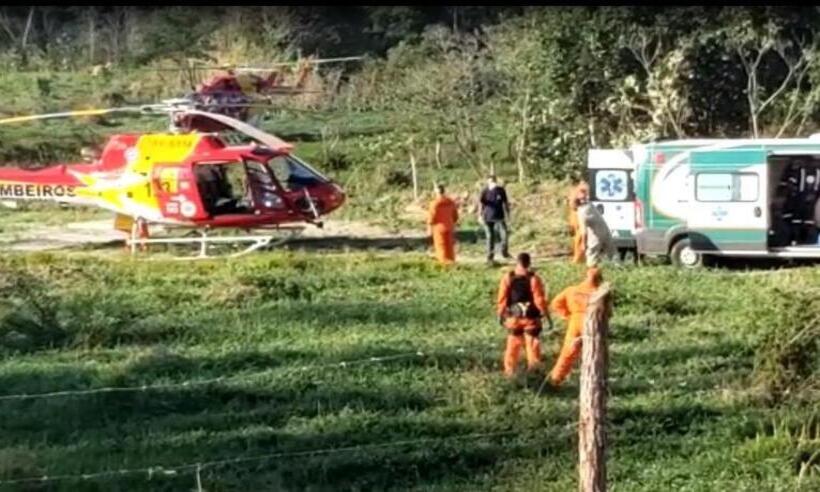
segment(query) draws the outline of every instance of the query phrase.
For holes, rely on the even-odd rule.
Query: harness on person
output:
[[[533,295],[531,285],[533,274],[529,273],[523,276],[516,276],[514,272],[510,272],[510,284],[507,302],[506,316],[512,317],[534,319],[539,319],[542,313],[533,303]]]

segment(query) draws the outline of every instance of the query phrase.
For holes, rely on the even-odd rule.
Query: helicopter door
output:
[[[180,220],[196,220],[206,218],[208,214],[203,206],[197,191],[196,182],[190,169],[176,165],[155,165],[152,170],[152,178],[151,187],[157,201],[161,214],[166,218]]]
[[[248,183],[252,192],[253,205],[256,213],[271,213],[286,210],[287,205],[280,195],[280,191],[265,165],[255,161],[245,161]]]

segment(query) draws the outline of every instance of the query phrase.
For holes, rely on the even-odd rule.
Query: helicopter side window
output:
[[[326,182],[327,180],[302,162],[291,156],[278,156],[268,161],[268,166],[282,187],[289,191],[299,190],[307,187]]]
[[[233,163],[216,163],[214,164],[199,164],[194,167],[195,174],[200,195],[207,212],[212,216],[233,213],[249,213],[251,202],[243,166]]]
[[[254,182],[267,188],[275,189],[274,181],[268,173],[263,164],[255,161],[246,161],[248,175],[254,180]]]
[[[247,171],[248,180],[254,191],[254,197],[256,205],[263,208],[268,209],[281,208],[285,204],[279,196],[277,185],[270,173],[269,169],[262,163],[246,159],[245,164]]]
[[[240,163],[233,163],[223,166],[226,180],[225,188],[230,191],[230,195],[225,195],[225,198],[233,201],[240,208],[248,209],[250,206],[250,198],[249,193],[248,180],[245,174],[243,167]]]

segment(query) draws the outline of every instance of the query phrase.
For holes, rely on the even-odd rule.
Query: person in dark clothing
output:
[[[490,175],[487,185],[481,192],[479,199],[479,219],[484,226],[486,235],[487,255],[487,261],[493,264],[496,247],[500,243],[502,256],[507,259],[511,258],[508,249],[508,231],[507,222],[510,216],[508,199],[504,187],[498,184],[496,176]]]

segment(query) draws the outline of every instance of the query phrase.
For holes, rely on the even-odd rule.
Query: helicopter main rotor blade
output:
[[[318,94],[326,91],[316,90],[312,90],[302,89],[290,86],[274,86],[270,88],[266,88],[261,91],[256,91],[245,94],[246,97],[256,97],[260,94],[265,95],[288,95],[309,94],[313,93]],[[217,91],[197,92],[193,92],[192,95],[200,98],[209,96],[234,95],[238,92],[234,90],[215,90]]]
[[[41,120],[90,116],[97,116],[121,112],[146,113],[150,108],[146,106],[141,107],[126,107],[99,109],[79,110],[64,112],[10,117],[6,118],[0,119],[0,125],[8,124],[21,123]]]
[[[194,115],[203,117],[220,123],[227,127],[239,132],[264,145],[275,151],[288,151],[292,149],[292,145],[251,125],[227,116],[219,114],[196,110],[185,111],[185,115]]]
[[[303,62],[299,61],[295,62],[284,62],[271,64],[266,67],[242,66],[236,66],[232,69],[236,71],[264,71],[283,66],[297,65],[301,63],[306,63],[310,65],[316,65],[330,63],[335,63],[349,61],[357,61],[365,58],[362,56],[352,56],[350,57],[340,57],[336,58],[320,59],[312,61],[307,59]]]
[[[281,67],[298,65],[301,63],[306,63],[310,65],[316,65],[330,63],[336,63],[348,61],[355,61],[364,59],[364,56],[352,56],[348,57],[343,57],[320,59],[314,60],[306,59],[299,61],[273,63],[265,66],[235,65],[228,64],[220,65],[198,65],[194,64],[189,67],[163,68],[163,67],[145,69],[149,71],[183,71],[192,69],[209,70],[223,70],[246,71],[265,71]]]

